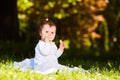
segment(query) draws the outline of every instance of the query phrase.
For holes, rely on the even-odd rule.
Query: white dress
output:
[[[41,40],[39,40],[39,41],[35,48],[35,57],[30,59],[26,58],[26,59],[20,62],[16,62],[15,60],[14,65],[16,66],[22,70],[24,71],[29,69],[34,71],[47,74],[47,73],[56,72],[58,70],[67,69],[71,70],[75,69],[73,70],[78,70],[78,69],[77,67],[71,68],[70,68],[67,66],[62,65],[58,63],[58,59],[62,54],[64,52],[59,49],[57,49],[57,47],[54,42],[45,42]]]

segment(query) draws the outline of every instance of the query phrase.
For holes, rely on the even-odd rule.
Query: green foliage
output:
[[[18,12],[19,26],[20,26],[19,29],[19,31],[20,29],[19,34],[21,38],[24,34],[25,36],[25,34],[27,31],[27,29],[26,29],[28,26],[28,17],[29,19],[28,15],[31,13],[30,9],[34,4],[29,0],[18,0],[17,3]]]
[[[20,32],[19,30],[20,38],[23,40],[27,42],[34,41],[32,40],[38,39],[38,35],[37,30],[39,26],[43,19],[47,17],[51,19],[56,24],[58,29],[57,33],[59,37],[60,38],[64,40],[69,40],[69,47],[83,48],[83,47],[87,49],[95,46],[95,48],[99,49],[106,52],[111,50],[115,50],[116,44],[117,46],[117,50],[119,50],[120,49],[119,44],[119,35],[120,31],[118,26],[119,26],[120,17],[119,16],[120,11],[119,8],[119,1],[115,0],[116,1],[110,0],[109,2],[107,10],[104,3],[102,9],[98,7],[102,5],[100,2],[98,5],[97,1],[105,1],[103,0],[60,0],[18,0],[18,15],[20,26]],[[101,38],[99,39],[91,39],[90,33],[93,31],[98,32],[101,36]],[[104,15],[104,17],[101,17],[95,15],[100,15]],[[101,28],[100,29],[100,25],[103,24]],[[84,45],[84,38],[86,42]],[[98,26],[93,26],[96,25]],[[104,0],[106,1],[108,0]],[[103,8],[104,6],[104,10]]]
[[[17,4],[18,6],[18,10],[21,11],[25,11],[32,6],[33,6],[33,3],[31,1],[27,0],[18,0]]]

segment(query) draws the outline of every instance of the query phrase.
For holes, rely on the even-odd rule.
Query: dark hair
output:
[[[40,33],[44,25],[48,24],[50,27],[53,26],[55,26],[56,28],[56,26],[52,21],[47,18],[46,19],[45,18],[39,28],[39,31]]]

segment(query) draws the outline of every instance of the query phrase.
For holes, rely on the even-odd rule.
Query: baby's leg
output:
[[[16,68],[20,68],[20,70],[24,71],[32,68],[31,63],[31,59],[28,59],[28,58],[20,62],[16,62],[16,60],[13,64]]]

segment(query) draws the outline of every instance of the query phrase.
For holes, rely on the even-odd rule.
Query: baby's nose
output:
[[[50,36],[51,36],[51,33],[47,34]]]

